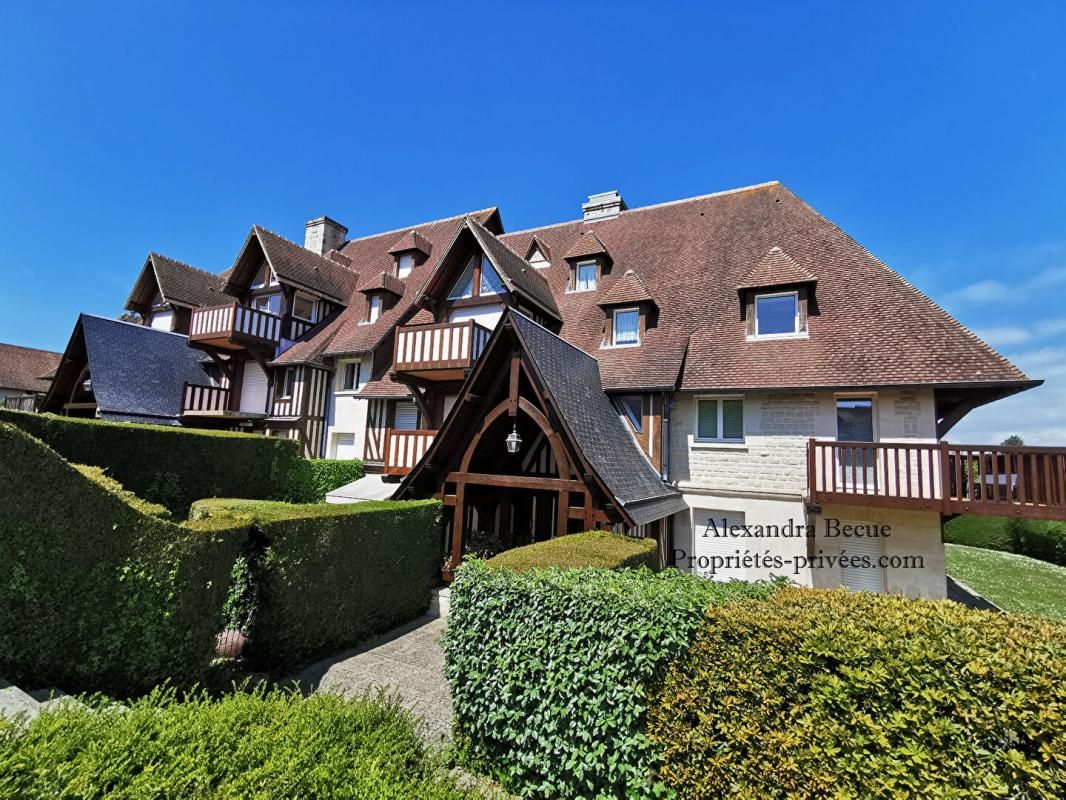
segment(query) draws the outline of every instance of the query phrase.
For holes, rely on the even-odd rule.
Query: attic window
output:
[[[315,319],[315,301],[310,297],[300,294],[296,294],[293,300],[292,312],[292,316],[303,321],[314,323]]]
[[[383,297],[379,294],[374,294],[369,296],[368,301],[368,313],[367,320],[370,324],[374,322],[381,316]]]
[[[534,248],[528,260],[531,265],[538,269],[550,266],[550,262],[545,257],[539,247],[534,247]]]
[[[500,294],[504,292],[505,288],[501,279],[486,256],[482,255],[474,255],[447,297],[451,300],[467,299],[477,296]]]
[[[593,260],[577,262],[575,269],[574,291],[590,291],[597,289],[597,262]]]
[[[616,403],[619,410],[629,423],[635,433],[640,433],[643,431],[643,397],[640,395],[625,395],[617,398]]]
[[[639,344],[639,311],[636,307],[613,310],[612,335],[612,346],[633,346]]]
[[[396,260],[397,271],[396,273],[397,277],[403,279],[409,276],[415,265],[415,254],[412,252],[407,252],[399,255]]]
[[[268,263],[265,260],[260,270],[252,284],[252,288],[261,288],[274,285],[278,282],[273,279],[272,272]]]
[[[779,293],[756,295],[754,300],[755,314],[755,337],[760,338],[779,338],[800,335],[800,314],[798,292],[792,291]]]

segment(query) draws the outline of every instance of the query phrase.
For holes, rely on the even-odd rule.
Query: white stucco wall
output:
[[[340,380],[343,374],[345,361],[338,363],[333,385],[334,389],[330,396],[327,413],[326,457],[335,459],[338,434],[353,434],[355,439],[355,452],[357,458],[364,458],[367,418],[369,400],[355,396],[363,387],[369,374],[369,365],[365,361],[363,365],[363,382],[353,390],[339,390]]]

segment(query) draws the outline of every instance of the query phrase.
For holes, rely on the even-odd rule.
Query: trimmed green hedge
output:
[[[248,534],[246,526],[228,521],[205,521],[186,528],[146,514],[111,482],[86,478],[49,448],[16,427],[0,422],[0,485],[4,490],[0,509],[0,673],[15,683],[31,687],[54,685],[70,690],[101,690],[123,695],[142,690],[166,679],[186,684],[202,679],[213,654],[232,564]]]
[[[217,496],[282,499],[290,495],[291,482],[302,461],[298,443],[292,440],[248,434],[59,417],[51,414],[34,414],[0,409],[0,421],[11,423],[40,439],[70,462],[102,467],[127,489],[145,500],[163,505],[179,515],[184,515],[190,503],[201,498]]]
[[[439,759],[429,753],[416,734],[412,717],[393,700],[359,698],[348,700],[330,694],[307,697],[281,692],[232,693],[218,700],[200,694],[180,701],[173,693],[158,691],[131,704],[128,711],[102,705],[95,710],[74,708],[43,712],[25,731],[0,723],[0,796],[10,798],[97,797],[158,798],[409,798],[455,800],[479,796],[458,788]]]
[[[945,542],[1024,555],[1066,567],[1066,524],[1059,522],[1001,517],[981,517],[964,515],[950,521],[944,526]]]
[[[486,561],[490,567],[524,571],[536,568],[553,567],[567,568],[596,567],[608,569],[636,568],[644,566],[654,570],[657,566],[657,545],[655,539],[639,539],[603,531],[591,531],[585,533],[569,535],[505,551]]]
[[[340,505],[295,505],[259,501],[212,500],[195,503],[191,513],[196,518],[252,525],[264,544],[260,563],[251,569],[257,576],[257,602],[250,628],[250,658],[261,665],[274,668],[294,665],[353,644],[419,616],[429,605],[431,589],[438,584],[442,550],[441,505],[438,501],[379,501]]]
[[[708,605],[741,598],[766,596],[775,588],[766,584],[716,583],[670,570],[662,572],[594,569],[511,571],[490,568],[473,558],[463,563],[451,588],[448,630],[445,639],[447,677],[452,690],[457,742],[466,761],[523,796],[554,797],[647,796],[656,789],[648,781],[658,755],[644,733],[646,714],[645,687],[668,662],[685,653]]]
[[[302,459],[295,466],[289,480],[288,492],[285,499],[294,503],[316,503],[325,501],[325,496],[331,491],[363,477],[364,471],[363,461],[357,460],[308,459]]]
[[[966,609],[958,604],[840,591],[786,589],[765,601],[711,608],[688,655],[674,663],[651,701],[648,735],[666,759],[659,776],[682,797],[819,798],[834,797],[925,798],[1066,798],[1066,625]]]

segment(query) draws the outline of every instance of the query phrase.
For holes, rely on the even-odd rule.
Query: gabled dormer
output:
[[[542,242],[534,235],[526,251],[525,260],[532,266],[537,269],[541,269],[550,267],[551,257],[550,250],[546,243]]]
[[[760,260],[737,288],[739,295],[746,336],[749,341],[783,339],[808,337],[808,317],[818,314],[815,293],[818,278],[780,247],[774,246]]]
[[[656,327],[658,320],[658,307],[641,278],[632,270],[627,270],[621,278],[603,295],[598,304],[605,311],[604,335],[601,347],[636,347],[641,344],[648,330]]]
[[[367,298],[361,322],[365,324],[376,322],[386,311],[390,310],[403,295],[405,287],[402,281],[392,273],[383,271],[369,278],[358,290]]]
[[[125,308],[140,315],[147,325],[156,329],[188,334],[192,310],[221,302],[226,298],[222,294],[222,279],[218,276],[153,252],[147,258],[128,298]]]
[[[402,280],[407,278],[413,269],[423,264],[430,257],[432,250],[432,245],[423,235],[416,230],[411,230],[402,236],[387,252],[394,258],[394,276]]]
[[[568,292],[593,291],[597,289],[604,275],[608,274],[613,263],[607,248],[597,234],[590,229],[582,233],[565,254],[564,259],[569,266]]]

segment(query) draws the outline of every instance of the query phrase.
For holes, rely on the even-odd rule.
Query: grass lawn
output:
[[[1028,614],[1056,620],[1066,620],[1066,568],[1020,555],[953,544],[946,544],[947,573],[1000,607],[1011,612]]]

